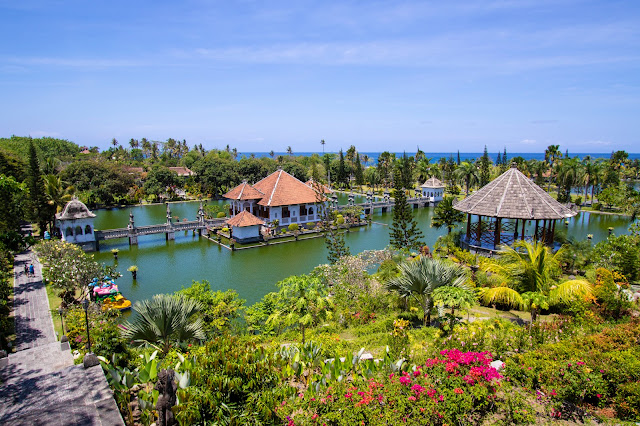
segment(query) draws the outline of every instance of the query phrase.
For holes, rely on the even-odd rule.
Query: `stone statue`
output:
[[[159,395],[157,401],[156,408],[158,415],[158,425],[163,426],[176,425],[177,423],[174,418],[171,408],[176,404],[176,395],[177,385],[175,381],[175,373],[172,369],[167,370],[163,369],[158,374],[155,389],[159,391]]]

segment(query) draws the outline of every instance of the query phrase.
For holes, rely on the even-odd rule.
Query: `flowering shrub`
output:
[[[409,354],[408,346],[409,340],[407,333],[407,330],[409,326],[409,321],[402,319],[398,319],[393,321],[393,329],[388,337],[389,354],[392,359],[408,358]]]
[[[278,416],[288,425],[303,424],[365,424],[369,425],[409,423],[414,424],[447,424],[478,420],[495,408],[496,389],[502,376],[490,366],[491,354],[486,352],[462,352],[458,350],[443,350],[439,356],[429,359],[422,365],[414,366],[411,370],[350,382],[337,382],[325,390],[317,393],[307,392],[285,401],[277,409]]]

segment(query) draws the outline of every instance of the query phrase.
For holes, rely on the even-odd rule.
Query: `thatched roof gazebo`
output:
[[[559,203],[517,169],[514,163],[510,169],[491,182],[463,200],[454,204],[454,208],[467,214],[467,228],[464,242],[469,248],[492,251],[502,244],[513,244],[517,239],[542,241],[547,244],[553,244],[556,220],[575,216],[577,212]],[[525,229],[528,221],[535,221],[534,233],[530,235],[525,234]],[[472,215],[478,215],[477,222],[472,223]],[[488,219],[483,222],[483,217]]]

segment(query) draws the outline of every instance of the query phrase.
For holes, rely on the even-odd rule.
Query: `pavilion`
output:
[[[517,169],[514,163],[511,168],[494,180],[466,198],[454,204],[454,208],[467,214],[467,228],[463,243],[469,249],[494,251],[502,244],[510,245],[519,239],[529,241],[540,241],[549,245],[553,244],[555,232],[555,224],[558,219],[565,219],[575,216],[577,212],[561,204]],[[535,223],[533,234],[526,234],[527,223]],[[472,222],[472,215],[478,216],[477,222]]]

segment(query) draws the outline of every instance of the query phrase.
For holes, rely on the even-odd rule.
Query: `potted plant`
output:
[[[127,270],[132,273],[132,277],[135,281],[137,279],[137,275],[138,267],[135,265],[131,265]]]
[[[112,249],[111,252],[113,255],[116,261],[118,258],[119,249],[115,248],[117,249]]]

